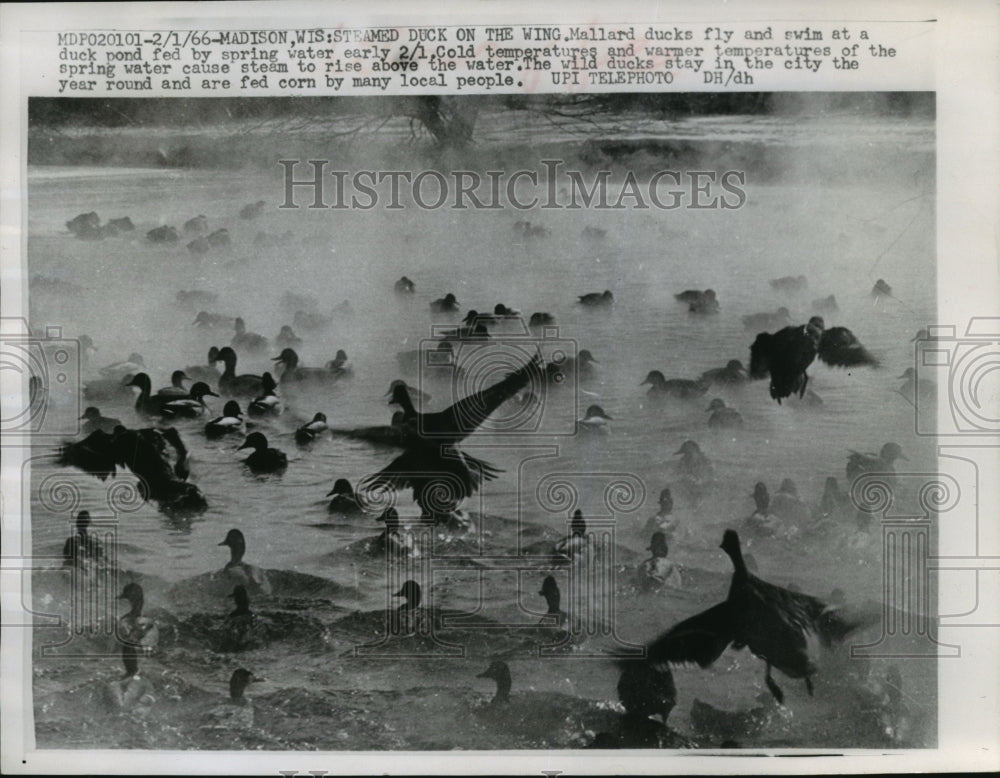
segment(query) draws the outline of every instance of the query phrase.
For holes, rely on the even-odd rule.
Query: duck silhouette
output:
[[[258,334],[247,331],[245,322],[241,317],[237,317],[234,322],[234,326],[235,334],[231,341],[231,346],[235,349],[254,353],[266,351],[268,347],[268,342],[266,338]]]
[[[744,423],[741,415],[734,409],[726,406],[725,402],[720,398],[714,398],[706,410],[706,412],[711,413],[708,422],[709,427],[715,429],[735,429],[742,428]]]
[[[224,406],[222,415],[206,423],[204,430],[207,439],[217,439],[232,434],[245,434],[245,422],[238,402],[229,399]]]
[[[848,482],[852,483],[857,478],[866,473],[894,473],[894,462],[901,459],[908,462],[900,446],[894,442],[888,442],[882,446],[879,454],[851,452],[847,462],[846,473]]]
[[[740,360],[733,359],[728,361],[724,367],[711,369],[704,372],[698,380],[701,383],[707,382],[712,385],[729,386],[735,386],[746,383],[750,379],[744,366]]]
[[[216,363],[220,360],[218,347],[213,346],[208,350],[207,363],[203,365],[195,365],[186,367],[183,372],[188,376],[188,380],[197,381],[203,381],[210,384],[218,384],[221,375],[216,367]]]
[[[606,290],[602,293],[590,293],[578,296],[578,304],[590,307],[604,307],[612,305],[614,301],[613,293],[609,290]]]
[[[327,418],[325,414],[320,412],[315,414],[312,420],[298,428],[295,433],[295,440],[298,445],[303,446],[313,443],[315,440],[328,431]]]
[[[104,417],[101,412],[97,407],[91,406],[86,408],[84,414],[79,418],[85,422],[81,427],[81,434],[86,435],[98,430],[110,434],[116,427],[121,426],[121,421],[115,418],[108,417]]]
[[[663,373],[658,370],[651,370],[640,386],[649,384],[650,388],[646,395],[650,397],[672,397],[678,399],[695,399],[704,395],[708,389],[710,381],[702,379],[695,380],[685,379],[666,379]]]
[[[403,453],[381,471],[362,480],[362,488],[369,490],[411,488],[415,501],[426,515],[447,519],[463,500],[475,492],[484,480],[493,480],[500,472],[495,466],[471,456],[457,448],[458,444],[483,424],[495,410],[533,380],[537,385],[541,375],[540,355],[536,356],[495,384],[460,400],[445,410],[432,413],[419,413],[414,406],[405,385],[395,385],[389,403],[399,405],[403,411],[402,433],[395,443],[404,449]]]
[[[287,456],[279,450],[269,447],[267,439],[261,432],[253,432],[247,436],[244,442],[237,450],[248,448],[255,449],[244,462],[250,470],[256,473],[274,473],[284,471],[287,467]]]
[[[248,374],[236,375],[237,355],[233,348],[226,346],[218,351],[218,360],[223,362],[225,369],[218,381],[219,391],[228,396],[254,398],[262,392],[262,376]]]
[[[728,646],[745,647],[766,662],[765,683],[778,702],[783,702],[784,694],[771,675],[772,666],[791,678],[803,678],[809,694],[813,694],[812,676],[817,672],[816,650],[819,644],[827,647],[842,640],[855,630],[878,621],[882,614],[873,614],[848,620],[839,608],[831,606],[816,598],[768,583],[750,573],[743,558],[738,533],[726,529],[721,546],[733,562],[734,570],[727,600],[705,611],[682,621],[647,646],[647,657],[654,665],[695,662],[704,669],[714,663]]]
[[[190,380],[184,370],[174,370],[171,376],[171,386],[160,388],[157,392],[158,395],[167,395],[177,397],[183,397],[189,395],[189,390],[182,385],[185,380]]]
[[[332,489],[326,496],[331,498],[328,508],[328,512],[348,515],[355,515],[363,513],[363,509],[358,499],[350,482],[346,478],[341,478],[336,480]]]
[[[844,327],[826,328],[822,318],[814,315],[806,325],[784,328],[775,333],[759,333],[751,347],[750,376],[756,380],[770,376],[770,396],[781,404],[781,400],[797,393],[801,399],[805,393],[808,381],[807,370],[817,356],[827,365],[843,367],[867,366],[876,367],[880,364],[865,348],[851,331]]]
[[[238,529],[232,529],[227,532],[226,538],[217,545],[230,547],[230,559],[222,570],[224,577],[234,586],[242,585],[249,592],[266,595],[271,593],[271,585],[264,570],[242,560],[246,552],[246,540],[244,534]]]
[[[276,394],[277,384],[270,372],[265,372],[260,380],[261,388],[261,393],[248,404],[248,415],[253,417],[270,416],[280,415],[282,408],[281,401]]]
[[[797,276],[787,276],[769,281],[769,285],[776,291],[785,292],[799,292],[808,288],[808,280],[804,275]]]

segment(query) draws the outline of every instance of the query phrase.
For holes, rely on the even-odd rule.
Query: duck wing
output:
[[[438,448],[423,446],[409,449],[376,474],[362,479],[359,485],[359,491],[386,488],[398,489],[409,488],[413,490],[415,498],[431,487],[444,498],[452,497],[457,501],[467,498],[477,490],[483,481],[494,480],[502,471],[491,464],[448,446]]]
[[[533,378],[540,383],[542,374],[541,356],[537,354],[532,359],[497,383],[483,390],[467,396],[450,407],[437,413],[424,414],[419,417],[418,433],[423,436],[458,442],[473,432],[501,405],[529,383]]]
[[[726,601],[680,622],[647,646],[647,659],[653,666],[696,662],[701,668],[707,668],[715,662],[736,637],[734,615],[730,602]]]
[[[347,429],[331,429],[332,434],[376,444],[404,448],[410,446],[418,440],[415,427],[411,424],[399,424],[397,425],[386,425]]]
[[[59,451],[58,460],[59,465],[76,467],[103,480],[116,473],[116,466],[117,462],[114,436],[101,430],[96,430],[81,441],[64,445]]]
[[[818,356],[825,363],[832,366],[849,367],[865,365],[875,367],[879,367],[879,361],[865,348],[851,331],[844,327],[834,327],[823,331],[818,348]]]

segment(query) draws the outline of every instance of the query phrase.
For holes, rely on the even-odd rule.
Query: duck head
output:
[[[265,436],[259,432],[254,432],[247,436],[244,442],[237,450],[242,450],[248,448],[252,448],[256,451],[265,451],[268,447],[268,442]]]
[[[230,400],[225,403],[223,410],[223,416],[233,418],[242,418],[242,412],[237,401],[233,400]]]
[[[731,559],[737,572],[747,573],[747,568],[742,555],[740,540],[737,532],[728,528],[724,533],[720,547]]]
[[[75,520],[75,526],[78,533],[85,534],[91,522],[89,511],[81,510],[78,514]]]
[[[136,616],[141,615],[144,599],[144,593],[142,587],[137,583],[132,582],[125,585],[123,590],[118,599],[128,601],[131,607],[130,614]]]
[[[195,382],[189,390],[190,397],[195,400],[203,403],[204,397],[208,396],[219,397],[219,395],[211,390],[207,383],[203,382]]]
[[[293,370],[298,366],[299,358],[296,352],[290,348],[284,348],[278,357],[272,358],[272,361],[284,365],[287,370]]]
[[[336,480],[332,489],[326,496],[342,495],[350,497],[354,497],[354,491],[350,483],[347,479],[341,478]]]
[[[548,605],[548,613],[559,613],[561,598],[561,593],[557,583],[554,577],[550,575],[544,579],[539,593],[546,601]]]
[[[595,359],[589,349],[584,349],[578,352],[578,361],[581,365],[593,363],[598,363],[598,360]]]
[[[231,562],[239,562],[245,553],[246,547],[245,537],[241,531],[237,529],[230,529],[223,541],[218,544],[220,546],[226,546],[230,548],[231,552]]]
[[[757,482],[754,489],[752,496],[756,504],[757,510],[759,512],[764,513],[768,510],[770,501],[769,492],[766,485],[762,482]]]
[[[602,295],[602,299],[609,302],[613,300],[613,293],[609,290],[605,290]]]
[[[420,604],[422,595],[420,585],[415,581],[411,580],[407,580],[402,586],[400,590],[393,597],[403,597],[405,600],[404,604],[399,607],[399,610],[412,610],[418,608]]]
[[[592,405],[588,407],[583,419],[590,421],[603,420],[615,420],[603,411],[603,410],[599,405]]]
[[[825,329],[825,324],[824,319],[820,316],[812,316],[809,320],[806,326],[806,331],[817,337],[821,335]]]
[[[174,370],[171,376],[171,386],[178,388],[183,388],[183,381],[190,380],[183,370]]]
[[[235,350],[229,346],[225,346],[217,351],[216,355],[215,362],[222,361],[225,365],[227,372],[234,370],[237,362],[237,356]]]
[[[232,673],[229,685],[231,702],[240,705],[245,705],[246,701],[244,697],[244,693],[246,688],[250,683],[264,680],[256,676],[251,672],[243,668],[239,668]]]
[[[681,446],[673,455],[684,455],[685,457],[692,456],[701,455],[701,450],[698,444],[694,441],[689,439],[684,442]]]
[[[897,377],[897,380],[903,379],[907,379],[912,380],[917,376],[913,367],[908,367],[904,372],[904,373]]]
[[[908,461],[907,457],[903,454],[901,447],[896,442],[887,442],[882,448],[880,452],[880,459],[890,464],[899,459],[906,461]]]
[[[739,373],[745,373],[745,368],[740,360],[732,359],[727,362],[726,366],[726,370],[730,372]]]
[[[151,391],[151,380],[148,374],[142,372],[135,374],[129,382],[124,385],[129,386],[133,386],[139,388],[141,394],[149,394]]]
[[[655,387],[660,387],[666,384],[666,379],[662,372],[658,370],[652,370],[647,375],[643,382],[641,382],[640,386],[650,384]]]
[[[449,292],[444,296],[443,301],[446,304],[452,305],[453,304],[457,304],[457,300],[454,294]]]
[[[648,549],[652,552],[654,557],[666,557],[668,554],[668,546],[665,535],[661,530],[653,533]]]
[[[234,328],[237,335],[245,334],[246,330],[246,326],[244,320],[240,317],[236,317],[234,324]]]
[[[272,375],[268,372],[264,372],[261,379],[262,388],[265,394],[268,393],[273,393],[277,387],[277,383]]]
[[[102,418],[100,410],[96,407],[92,406],[86,408],[83,415],[82,415],[79,420],[98,421]]]
[[[714,398],[706,410],[706,412],[712,412],[726,408],[725,401],[720,398]]]
[[[486,678],[494,680],[497,685],[497,689],[496,694],[492,701],[493,704],[508,702],[512,683],[509,666],[504,662],[499,660],[495,660],[490,664],[486,670],[477,676],[479,678]]]
[[[576,509],[570,522],[571,535],[581,537],[586,534],[587,525],[580,509]]]

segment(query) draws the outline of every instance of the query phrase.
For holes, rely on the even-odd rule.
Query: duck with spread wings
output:
[[[818,670],[816,650],[820,644],[826,647],[847,637],[851,632],[877,622],[881,615],[877,608],[848,615],[842,607],[829,605],[816,598],[766,582],[750,573],[743,558],[738,533],[726,529],[721,546],[735,565],[727,600],[680,622],[647,647],[647,659],[655,666],[694,662],[704,669],[713,664],[731,644],[735,648],[748,647],[752,653],[766,662],[766,686],[780,703],[785,696],[771,676],[771,667],[776,668],[791,678],[804,678],[809,695],[813,693],[812,677]]]
[[[751,347],[750,377],[760,379],[770,376],[770,396],[780,403],[785,398],[797,393],[800,399],[805,395],[808,379],[807,370],[817,356],[827,365],[843,367],[867,366],[878,367],[879,362],[860,342],[850,330],[844,327],[825,328],[824,320],[818,316],[813,316],[806,325],[786,327],[774,333],[759,333]]]
[[[483,481],[493,480],[501,471],[493,465],[461,451],[457,445],[478,428],[505,402],[530,383],[541,384],[541,358],[536,356],[492,386],[467,396],[445,410],[432,413],[418,413],[404,383],[393,386],[390,403],[402,407],[403,417],[397,428],[401,432],[393,439],[384,442],[403,448],[404,452],[381,471],[363,480],[360,486],[366,490],[410,488],[417,503],[425,515],[447,519],[464,499],[475,493]]]

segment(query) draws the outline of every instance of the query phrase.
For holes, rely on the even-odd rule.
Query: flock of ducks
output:
[[[771,669],[803,681],[810,695],[818,668],[816,647],[830,645],[871,624],[879,614],[859,613],[757,578],[735,530],[728,529],[720,545],[734,566],[728,595],[723,602],[679,622],[647,645],[643,659],[622,660],[617,690],[624,711],[618,731],[598,734],[595,747],[663,744],[667,720],[678,698],[670,666],[689,663],[709,668],[728,647],[746,648],[765,663],[765,685],[779,705],[785,699]],[[349,480],[339,477],[328,495],[332,513],[364,513],[362,492],[409,489],[422,515],[440,523],[455,522],[461,503],[502,471],[461,449],[459,445],[506,402],[533,402],[530,387],[561,382],[598,364],[590,350],[581,350],[576,358],[548,364],[535,355],[495,383],[435,413],[418,410],[426,398],[400,379],[388,389],[389,404],[397,408],[389,425],[344,430],[332,429],[321,412],[295,430],[295,444],[306,447],[324,436],[337,435],[367,440],[401,449],[398,456],[354,490]],[[201,327],[233,326],[231,345],[210,348],[205,363],[172,371],[169,384],[156,391],[139,353],[105,368],[84,390],[89,400],[115,402],[134,389],[134,411],[157,424],[180,424],[209,415],[206,397],[226,397],[221,414],[202,425],[206,439],[243,438],[238,450],[252,450],[243,464],[255,474],[281,473],[288,467],[288,457],[248,423],[248,417],[275,416],[284,410],[279,391],[297,384],[325,385],[352,377],[348,356],[342,349],[323,366],[304,367],[296,350],[303,343],[287,324],[274,340],[280,349],[273,371],[258,375],[237,373],[238,353],[266,353],[269,340],[247,330],[245,322],[202,310],[193,323]],[[833,367],[879,366],[879,362],[846,327],[827,328],[820,315],[794,326],[787,308],[742,318],[747,330],[774,329],[759,333],[751,345],[749,370],[737,358],[694,379],[668,378],[659,370],[650,370],[643,383],[649,395],[686,401],[703,398],[713,386],[731,387],[767,378],[773,400],[807,396],[808,370],[816,358]],[[125,467],[140,477],[144,498],[157,501],[166,513],[204,511],[208,500],[188,478],[187,450],[175,426],[130,429],[95,406],[85,409],[81,439],[62,446],[58,461],[104,479]],[[138,663],[155,646],[156,624],[143,615],[143,591],[137,583],[128,583],[120,596],[130,604],[119,628],[125,674],[111,693],[119,708],[126,709],[148,696],[147,684],[139,682]],[[753,492],[756,509],[745,529],[766,535],[782,524],[806,520],[794,484],[787,480],[774,496],[759,482]],[[229,595],[236,604],[231,619],[247,621],[252,596],[271,592],[265,576],[244,562],[247,541],[236,528],[220,543],[232,553],[225,570],[242,576]],[[676,527],[670,489],[660,495],[660,512],[646,527],[650,540],[647,577],[680,588],[679,572],[667,563],[668,541]],[[442,337],[439,347],[445,353],[462,340],[487,340],[494,325],[520,313],[498,302],[491,315],[470,310],[460,326]],[[695,491],[712,478],[712,465],[695,441],[686,440],[675,453],[682,488]],[[891,471],[895,461],[906,458],[898,445],[890,442],[877,454],[850,453],[846,473],[849,482],[864,473]],[[63,551],[68,563],[100,558],[100,547],[88,533],[89,513],[82,511]],[[406,553],[417,553],[393,507],[382,513],[381,551],[391,543]],[[499,658],[477,677],[495,681],[494,707],[510,704],[512,680],[509,666]],[[716,397],[704,409],[710,429],[738,429],[744,425],[741,414]],[[546,622],[564,628],[568,620],[555,579],[548,575],[538,592],[547,603]],[[675,296],[695,314],[718,314],[719,303],[714,290],[688,290]],[[259,678],[241,667],[230,678],[230,703],[243,708],[247,686]],[[581,431],[601,432],[613,418],[593,403],[577,424]],[[423,607],[418,583],[408,580],[396,595],[405,599],[398,611],[415,613]],[[90,237],[104,229],[95,215],[84,214],[66,225],[79,237]],[[611,290],[580,295],[577,304],[596,309],[615,304]],[[458,314],[462,310],[453,292],[429,303],[433,314]],[[831,511],[845,507],[845,496],[829,478],[823,499]],[[777,291],[802,291],[806,282],[800,275],[770,282]],[[190,305],[212,304],[213,293],[181,292],[177,298]],[[903,395],[933,391],[917,382],[912,370],[904,373]],[[586,524],[578,510],[566,549],[585,536]],[[294,324],[304,331],[326,325],[299,310]],[[404,276],[393,285],[396,295],[414,296],[415,282]],[[200,216],[183,225],[185,233],[205,233],[208,223]],[[537,311],[527,322],[533,328],[554,323],[552,314]],[[813,304],[830,311],[837,307],[832,296]],[[242,218],[253,218],[260,204],[245,208]],[[449,482],[449,495],[442,502],[440,482]],[[697,701],[701,718],[715,710]],[[891,294],[883,281],[878,294]]]

